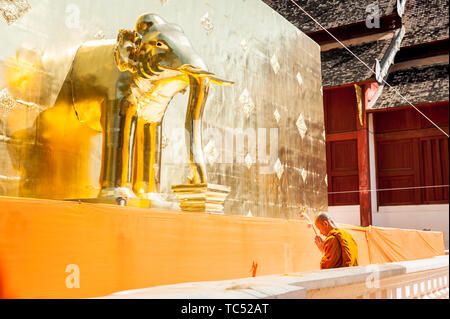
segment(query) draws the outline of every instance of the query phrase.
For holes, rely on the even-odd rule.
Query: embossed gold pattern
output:
[[[215,77],[207,71],[203,61],[194,51],[189,41],[179,27],[168,23],[159,16],[147,13],[139,18],[134,31],[120,30],[116,41],[110,40],[91,41],[79,47],[68,75],[53,107],[40,114],[34,124],[34,128],[41,127],[46,129],[39,131],[39,139],[50,146],[60,137],[61,145],[70,140],[65,132],[71,126],[78,127],[81,123],[90,128],[84,135],[83,140],[89,141],[95,138],[98,132],[102,133],[103,149],[99,197],[109,196],[131,198],[137,197],[147,198],[146,194],[160,191],[156,187],[155,165],[158,160],[159,126],[169,103],[175,94],[184,91],[190,84],[190,95],[186,121],[186,129],[189,137],[186,141],[194,177],[192,183],[207,183],[201,144],[201,133],[200,128],[201,118],[210,83],[228,85],[232,83]],[[15,102],[5,88],[2,92],[2,105],[10,110]],[[26,174],[40,174],[27,169]],[[60,197],[50,191],[47,196]],[[51,176],[43,175],[40,179],[45,180]],[[30,153],[30,160],[36,154]],[[45,156],[43,160],[50,161]],[[19,139],[23,136],[15,135]],[[44,195],[38,192],[38,196]]]
[[[307,130],[307,128],[303,114],[300,114],[296,122],[296,125],[299,133],[303,140],[304,136],[305,137]]]
[[[247,118],[248,118],[253,111],[255,107],[255,105],[252,99],[249,94],[248,90],[245,88],[239,98],[239,101],[241,104],[242,109]]]
[[[12,24],[13,23],[23,16],[31,7],[28,1],[29,0],[0,0],[0,13],[1,13],[8,24]]]
[[[247,215],[250,210],[254,217],[295,217],[299,207],[307,206],[312,214],[327,209],[325,151],[319,46],[259,0],[233,1],[210,0],[206,3],[195,0],[152,2],[136,0],[130,5],[114,0],[104,7],[87,0],[72,0],[70,9],[78,8],[82,14],[78,25],[72,21],[74,11],[66,12],[67,2],[55,1],[50,6],[36,5],[15,24],[0,23],[0,32],[9,44],[0,48],[0,90],[5,88],[18,104],[5,115],[0,117],[0,195],[58,199],[95,198],[105,189],[104,181],[112,180],[113,190],[111,195],[131,192],[139,198],[152,197],[159,192],[162,199],[175,203],[177,199],[170,186],[187,184],[186,176],[193,178],[192,169],[202,171],[202,167],[191,168],[189,150],[184,137],[186,113],[190,92],[189,71],[199,79],[208,80],[209,91],[201,120],[203,129],[213,129],[221,133],[221,139],[214,141],[218,155],[216,163],[206,163],[207,183],[231,187],[223,206],[226,214]],[[155,70],[154,66],[145,67],[141,61],[150,60],[150,45],[139,46],[147,40],[134,37],[133,31],[143,36],[145,23],[124,34],[119,55],[119,65],[137,71],[119,71],[114,55],[117,39],[93,39],[100,29],[110,38],[115,38],[121,28],[128,26],[145,10],[155,9],[160,16],[179,25],[209,69],[236,83],[230,88],[216,86],[209,73],[200,74],[197,68],[182,71],[165,68],[167,76],[156,83],[154,77],[135,82],[129,97],[136,97],[136,108],[119,106],[98,97],[98,93],[115,98],[115,92],[106,92],[105,87],[126,91],[111,75],[113,71],[137,78]],[[136,133],[117,138],[111,129],[107,144],[110,150],[103,150],[103,135],[107,117],[110,124],[119,123],[116,128]],[[237,131],[254,132],[255,148],[245,136],[241,152],[236,155]],[[162,88],[172,92],[177,85],[186,87],[175,94],[166,108],[158,108],[164,98]],[[108,104],[124,111],[115,117],[108,116],[102,106]],[[303,139],[295,123],[302,113],[306,130]],[[278,158],[284,170],[280,180],[274,170],[274,164]],[[276,74],[270,62],[275,53],[281,67]],[[108,158],[119,165],[105,170],[104,163]],[[246,89],[248,99],[243,103],[238,99]],[[302,167],[309,173],[304,184],[301,174]],[[211,138],[196,138],[205,147]],[[280,115],[278,124],[274,112],[277,108]],[[188,63],[205,70],[206,66]],[[134,152],[126,152],[133,143]],[[90,61],[84,69],[82,60]],[[244,160],[248,154],[253,163]],[[157,94],[142,94],[154,90]],[[158,87],[148,86],[149,82]]]
[[[16,102],[14,98],[12,97],[6,87],[0,91],[0,114],[3,115],[7,114],[10,111],[16,106]]]
[[[279,109],[276,109],[273,114],[274,114],[275,119],[278,124],[281,118],[281,116],[278,110]]]
[[[281,162],[280,161],[279,157],[275,163],[274,168],[274,169],[278,178],[279,179],[280,179],[284,171],[284,168]]]
[[[209,16],[209,15],[208,11],[201,19],[200,23],[204,28],[206,30],[206,34],[209,35],[211,34],[214,29],[214,26]]]

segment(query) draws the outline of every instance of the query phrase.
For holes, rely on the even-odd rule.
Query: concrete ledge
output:
[[[250,299],[273,298],[306,298],[306,289],[291,284],[299,279],[291,276],[262,276],[233,280],[186,283],[146,288],[120,292],[101,298],[126,299]]]
[[[399,265],[405,268],[405,273],[412,273],[421,271],[437,269],[449,266],[449,255],[442,255],[444,256],[439,256],[429,259],[415,260],[413,261],[395,262],[389,264],[394,265]]]
[[[368,278],[376,273],[379,279],[428,270],[443,268],[449,268],[449,256],[438,256],[433,258],[420,260],[390,263],[381,265],[377,264],[357,267],[322,270],[317,271],[255,277],[221,281],[197,282],[177,284],[118,292],[101,298],[126,299],[255,299],[266,298],[271,299],[275,298],[286,299],[305,299],[308,291],[351,284],[364,283]]]
[[[319,289],[330,287],[333,287],[358,283],[365,282],[368,277],[376,272],[379,279],[400,275],[405,273],[404,267],[400,265],[392,265],[388,264],[382,265],[374,265],[346,268],[321,270],[314,273],[307,273],[304,278],[293,284],[310,290]]]

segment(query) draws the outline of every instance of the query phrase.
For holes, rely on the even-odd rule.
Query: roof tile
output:
[[[414,104],[420,104],[448,100],[449,89],[448,64],[414,67],[409,69],[392,72],[388,77],[387,82],[409,101]],[[403,99],[391,88],[385,86],[381,95],[373,108],[378,109],[407,105],[409,104]]]
[[[371,4],[378,4],[382,16],[390,15],[396,11],[396,0],[380,0],[376,2],[373,0],[323,0],[319,1],[303,0],[296,0],[294,1],[327,29],[359,22],[365,21],[367,16],[366,9]],[[289,0],[262,0],[268,5],[305,33],[317,31],[322,29],[314,22]]]

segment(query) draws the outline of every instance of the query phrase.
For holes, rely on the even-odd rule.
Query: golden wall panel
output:
[[[236,82],[232,87],[211,86],[203,117],[203,143],[209,182],[230,187],[231,191],[225,202],[225,213],[230,214],[290,218],[295,217],[300,207],[306,206],[314,213],[327,210],[327,186],[324,130],[319,46],[260,0],[223,0],[112,1],[67,0],[47,2],[29,0],[30,8],[12,25],[0,19],[0,32],[3,42],[0,52],[0,92],[14,99],[13,108],[0,107],[0,195],[62,199],[94,197],[98,195],[102,147],[101,134],[76,120],[73,110],[70,106],[51,109],[61,91],[77,48],[87,40],[116,39],[119,29],[133,29],[136,20],[141,14],[151,12],[158,14],[168,21],[180,25],[210,70],[221,77]],[[177,201],[170,186],[185,183],[190,171],[184,139],[184,124],[188,95],[175,95],[164,116],[161,133],[161,158],[157,173],[162,196],[169,201]],[[34,121],[39,117],[48,122],[45,130]]]

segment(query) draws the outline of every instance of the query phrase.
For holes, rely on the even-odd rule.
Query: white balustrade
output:
[[[226,299],[251,299],[255,298],[300,299],[306,298],[311,299],[338,299],[430,299],[449,298],[449,255],[445,255],[427,259],[383,264],[305,272],[244,278],[231,280],[203,282],[194,282],[146,288],[120,292],[104,297],[105,298],[160,298],[167,299],[174,298],[191,299],[204,298],[213,299],[217,298]]]
[[[372,274],[367,274],[374,278],[376,282],[369,285],[361,282],[353,282],[350,284],[317,289],[310,289],[307,293],[307,298],[319,299],[323,298],[368,299],[449,299],[449,279],[448,256],[439,256],[439,263],[432,263],[427,266],[426,260],[412,261],[388,264],[385,266],[394,265],[405,265],[404,272],[391,276],[382,275],[385,270],[379,265],[380,269],[371,265]]]

